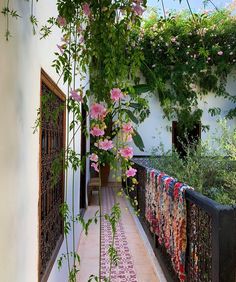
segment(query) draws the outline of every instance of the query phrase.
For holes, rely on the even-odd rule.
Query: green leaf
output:
[[[139,149],[139,150],[143,152],[145,147],[142,139],[138,132],[135,130],[134,129],[135,135],[133,136],[133,140],[135,144]]]
[[[133,86],[134,89],[136,94],[140,94],[145,93],[151,90],[151,88],[149,84],[141,84]]]
[[[124,110],[127,114],[130,119],[136,124],[140,123],[139,122],[138,120],[133,113],[133,112],[127,109],[124,109]]]
[[[218,107],[214,107],[216,108],[210,108],[208,111],[212,117],[213,116],[220,115],[221,111],[222,110]]]
[[[135,109],[140,109],[140,104],[138,103],[130,103],[129,106]]]

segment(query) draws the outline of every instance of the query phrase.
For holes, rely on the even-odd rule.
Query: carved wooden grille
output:
[[[59,211],[60,207],[64,200],[64,184],[63,161],[64,135],[65,126],[64,117],[64,101],[63,96],[57,95],[57,91],[51,91],[49,85],[43,81],[41,87],[41,135],[40,133],[41,154],[40,158],[41,164],[40,195],[39,234],[39,281],[46,281],[58,251],[63,239],[63,221]],[[53,166],[57,166],[57,170],[60,174],[54,174]],[[55,90],[55,85],[51,89]]]
[[[187,217],[187,227],[188,245],[187,262],[186,266],[188,281],[195,282],[209,282],[213,281],[212,278],[212,218],[207,212],[197,205],[193,203],[187,201],[188,216]]]

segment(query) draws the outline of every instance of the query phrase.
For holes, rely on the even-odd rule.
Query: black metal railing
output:
[[[186,190],[185,195],[187,211],[186,225],[187,241],[185,269],[186,275],[185,281],[192,282],[236,282],[236,206],[227,206],[221,205],[210,199],[192,190]],[[137,178],[138,182],[137,189],[129,196],[132,198],[136,197],[138,201],[139,217],[140,222],[150,242],[154,252],[158,259],[168,281],[180,281],[173,267],[170,254],[166,250],[164,246],[158,243],[158,237],[150,230],[150,225],[145,216],[146,206],[146,196],[145,189],[147,181],[147,174],[148,164],[144,162],[144,165],[134,161],[134,165],[137,170]]]
[[[186,191],[187,211],[187,253],[186,268],[188,281],[212,281],[217,282],[219,281],[236,282],[236,207],[231,206],[221,205],[210,199],[194,191]]]

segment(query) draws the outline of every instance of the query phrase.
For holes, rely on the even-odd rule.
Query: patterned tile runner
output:
[[[122,216],[121,219],[117,226],[117,230],[115,238],[115,247],[118,252],[119,262],[117,267],[113,265],[112,269],[111,278],[111,282],[138,282],[134,268],[133,260],[132,259],[124,229],[122,221]],[[102,238],[102,242],[101,249],[102,247],[101,271],[102,277],[108,277],[109,273],[109,266],[110,264],[108,252],[108,248],[112,241],[112,234],[110,225],[108,221],[103,218],[102,221],[102,230],[101,234]],[[115,195],[113,189],[110,187],[103,187],[102,190],[102,207],[103,213],[110,213],[111,208],[114,204]]]

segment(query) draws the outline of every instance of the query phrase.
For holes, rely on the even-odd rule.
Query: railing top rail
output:
[[[213,214],[217,213],[221,211],[230,211],[235,210],[236,212],[236,205],[224,205],[220,204],[213,200],[193,190],[186,190],[186,199],[196,204],[206,211],[211,214]]]

